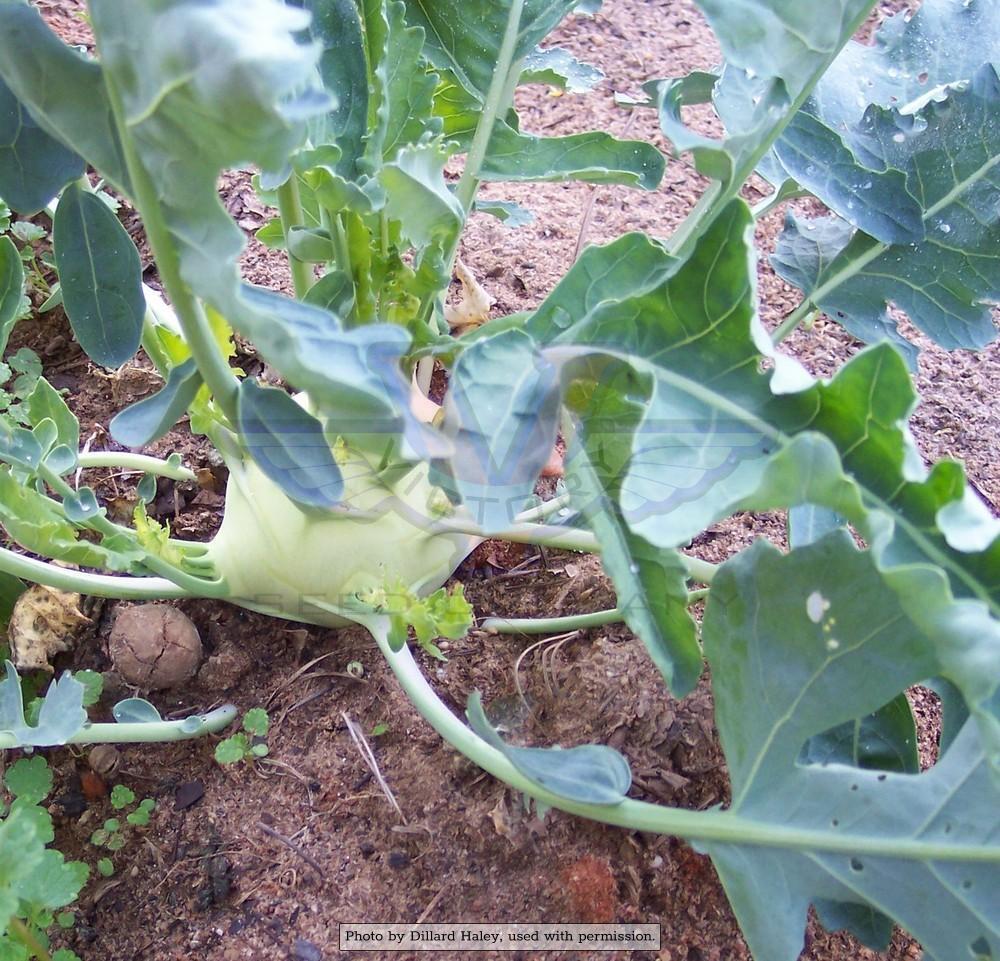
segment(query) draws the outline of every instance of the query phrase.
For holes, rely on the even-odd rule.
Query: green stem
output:
[[[278,210],[288,253],[288,262],[296,298],[302,301],[313,284],[313,277],[311,265],[293,256],[288,246],[289,236],[293,227],[303,226],[304,218],[296,175],[293,171],[286,182],[277,188]]]
[[[180,481],[197,482],[197,474],[182,465],[173,465],[166,461],[150,456],[125,452],[101,451],[83,451],[78,456],[79,466],[84,469],[105,467],[146,473],[169,478]]]
[[[236,401],[238,381],[216,341],[202,307],[183,279],[179,257],[159,203],[159,195],[135,148],[120,96],[110,72],[105,72],[104,79],[132,189],[132,199],[141,217],[160,278],[168,294],[185,339],[201,374],[222,411],[231,422],[236,423]]]
[[[570,506],[571,498],[570,494],[564,494],[517,514],[514,519],[516,523],[520,524],[539,521],[543,520],[555,513]]]
[[[517,523],[500,532],[487,532],[473,522],[457,518],[450,518],[436,522],[431,533],[464,533],[484,539],[492,538],[517,543],[533,544],[560,549],[592,553],[601,553],[601,545],[593,533],[585,530],[554,525],[530,523]],[[718,569],[718,565],[684,554],[677,554],[686,566],[689,578],[704,584],[710,584]]]
[[[406,646],[394,652],[383,630],[375,635],[378,645],[409,699],[420,713],[446,741],[479,766],[509,786],[546,806],[615,826],[683,837],[689,840],[835,854],[909,859],[928,862],[940,860],[996,863],[1000,855],[996,845],[966,845],[887,836],[866,836],[807,829],[756,820],[728,811],[691,811],[627,799],[612,805],[587,804],[557,796],[522,774],[499,750],[487,744],[449,710],[427,682]]]
[[[337,266],[348,278],[353,278],[350,250],[347,235],[341,214],[331,218],[324,208],[322,217],[329,229],[333,240]]]
[[[557,634],[565,632],[586,629],[624,621],[624,614],[619,608],[581,614],[547,618],[488,618],[479,625],[484,630],[492,634]]]
[[[623,623],[626,619],[624,613],[619,607],[590,613],[548,618],[487,618],[478,627],[492,634],[560,634],[568,631],[581,630],[616,623]],[[687,604],[692,604],[708,596],[709,590],[697,590],[688,592]]]
[[[776,345],[781,343],[803,323],[807,324],[817,316],[820,311],[813,303],[811,298],[806,298],[782,321],[772,334],[772,342]]]
[[[172,742],[191,739],[218,732],[228,726],[239,714],[238,707],[226,704],[206,714],[170,721],[131,723],[103,723],[87,724],[66,740],[65,744]],[[13,734],[5,732],[0,734],[0,751],[18,747],[19,743]],[[191,724],[193,718],[200,723]]]
[[[703,206],[700,200],[667,242],[668,251],[683,260],[687,259],[696,240],[713,221],[730,200],[737,196],[743,185],[807,99],[815,86],[842,50],[842,43],[822,61],[782,117],[758,146],[733,173],[733,177],[724,185],[716,180],[703,197],[711,195],[710,202]],[[874,0],[870,0],[844,34],[845,44],[862,25],[875,4]]]
[[[8,923],[8,928],[14,935],[29,951],[29,956],[33,957],[40,961],[52,961],[52,956],[48,951],[38,940],[30,929],[18,917],[11,917]]]
[[[494,533],[484,531],[475,523],[458,519],[446,519],[435,524],[434,533],[465,533],[485,539],[490,537],[515,543],[533,544],[560,549],[594,553],[600,551],[600,546],[594,535],[588,531],[554,525],[532,524],[516,524],[502,531]]]
[[[478,177],[484,161],[497,118],[506,107],[512,91],[512,85],[510,81],[524,0],[512,0],[505,30],[487,95],[455,194],[467,215],[471,208],[478,184]]]
[[[714,181],[709,185],[686,217],[670,236],[667,242],[667,250],[678,256],[680,250],[686,247],[696,233],[700,233],[703,226],[707,227],[708,222],[704,221],[705,211],[711,209],[722,191],[722,182]]]
[[[705,561],[699,558],[681,553],[678,555],[687,568],[688,576],[693,580],[701,584],[711,585],[720,565]],[[689,597],[689,603],[693,601]]]
[[[61,590],[92,596],[116,598],[126,600],[151,600],[184,598],[196,595],[165,578],[103,575],[74,570],[25,556],[9,549],[0,547],[0,570],[19,578]]]
[[[780,189],[773,190],[773,192],[751,208],[751,214],[754,220],[759,220],[765,216],[787,198],[782,193]]]

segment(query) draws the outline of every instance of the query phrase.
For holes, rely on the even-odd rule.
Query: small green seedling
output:
[[[218,763],[224,765],[231,765],[246,761],[253,761],[266,757],[270,750],[264,740],[269,728],[269,716],[263,708],[253,708],[246,712],[243,719],[243,731],[223,740],[216,746],[215,758]]]
[[[105,820],[103,826],[91,833],[90,842],[95,846],[105,848],[113,854],[123,849],[128,841],[121,818],[113,817]],[[128,825],[134,828],[148,825],[151,814],[155,807],[155,801],[151,798],[144,798],[135,809],[126,815],[125,820]],[[111,792],[110,801],[113,809],[122,812],[136,802],[136,794],[129,788],[120,784],[114,786]],[[99,860],[97,866],[99,873],[106,877],[113,873],[114,867],[110,858],[104,857]]]

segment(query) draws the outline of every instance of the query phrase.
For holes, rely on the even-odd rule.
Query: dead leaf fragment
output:
[[[457,261],[455,267],[455,275],[462,285],[462,295],[459,304],[455,306],[445,306],[445,319],[454,334],[459,335],[480,326],[488,320],[490,310],[495,300],[478,282],[469,270],[461,261]]]
[[[52,673],[51,659],[60,653],[70,650],[80,629],[91,622],[79,609],[81,598],[80,594],[63,592],[41,585],[33,585],[17,599],[8,627],[8,634],[14,666],[22,671],[42,670]]]

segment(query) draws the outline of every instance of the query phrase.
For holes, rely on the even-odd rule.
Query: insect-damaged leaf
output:
[[[870,923],[872,907],[890,915],[918,939],[934,961],[981,955],[989,958],[1000,952],[1000,911],[995,896],[1000,804],[976,724],[968,723],[948,752],[931,770],[918,776],[857,767],[850,758],[829,765],[800,755],[804,743],[821,732],[874,711],[906,687],[942,670],[953,643],[978,648],[979,668],[1000,678],[1000,636],[975,602],[953,602],[941,573],[927,566],[884,572],[871,554],[859,551],[845,531],[785,556],[762,541],[725,565],[715,578],[704,622],[705,647],[712,669],[720,736],[733,782],[732,813],[766,845],[714,842],[701,845],[712,857],[755,957],[791,961],[800,954],[808,904],[819,900],[823,916],[868,938],[884,930]]]
[[[260,388],[253,379],[241,382],[238,398],[238,417],[241,436],[255,462],[268,477],[281,487],[286,494],[298,503],[313,507],[328,508],[338,505],[343,495],[343,483],[340,471],[320,423],[284,392],[275,388]]]
[[[661,126],[678,151],[692,151],[699,171],[729,186],[760,158],[788,110],[809,88],[818,73],[831,62],[873,5],[871,0],[834,0],[824,6],[823,16],[817,16],[811,7],[774,0],[700,0],[700,5],[720,42],[726,63],[719,76],[697,71],[686,78],[650,82],[645,88],[660,112]],[[690,131],[682,121],[681,106],[712,101],[727,133],[718,141]]]
[[[604,132],[592,131],[557,137],[541,137],[519,131],[516,114],[510,110],[506,116],[497,119],[480,170],[481,179],[491,181],[553,182],[576,180],[594,183],[617,183],[647,190],[655,189],[662,178],[665,166],[664,156],[654,147],[643,141],[618,139]],[[466,91],[450,72],[444,71],[435,96],[434,109],[443,121],[446,137],[468,150],[477,127],[482,106],[478,99]]]
[[[925,0],[914,16],[900,14],[883,24],[873,45],[848,43],[776,145],[776,157],[839,215],[867,232],[856,236],[837,263],[820,278],[818,305],[862,340],[902,339],[885,308],[889,299],[904,309],[923,331],[946,348],[982,346],[996,336],[988,305],[1000,296],[1000,208],[998,204],[1000,147],[997,66],[1000,61],[1000,7],[981,0]],[[908,209],[916,201],[924,229],[908,242],[883,230],[868,214],[868,207]],[[839,173],[862,187],[859,203],[838,194],[824,183],[833,156],[828,144],[838,140]],[[905,178],[905,191],[889,184],[898,170]],[[908,344],[908,353],[915,358],[916,347]]]
[[[96,195],[74,184],[64,190],[56,211],[53,230],[54,250],[65,310],[78,340],[90,358],[107,367],[118,367],[135,354],[140,344],[145,310],[140,259],[134,243],[111,209]]]
[[[631,528],[663,548],[680,546],[720,518],[738,510],[786,508],[796,503],[815,503],[834,510],[863,527],[897,559],[933,561],[949,571],[956,593],[1000,603],[1000,543],[996,542],[997,526],[965,487],[960,465],[944,460],[926,475],[905,425],[916,398],[901,356],[884,344],[855,356],[828,384],[812,384],[790,359],[774,352],[755,315],[753,265],[745,234],[752,221],[744,205],[736,200],[714,223],[682,264],[646,244],[641,271],[628,271],[626,239],[587,252],[526,325],[547,342],[546,357],[559,360],[592,352],[617,355],[653,377],[654,388],[634,441],[631,460],[621,483],[621,506]],[[765,357],[774,364],[773,372],[760,369]],[[979,532],[976,543],[964,539],[972,529]],[[849,475],[838,465],[841,450]]]

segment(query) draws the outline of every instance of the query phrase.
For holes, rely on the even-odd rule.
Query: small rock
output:
[[[178,785],[175,791],[175,810],[184,810],[192,806],[199,801],[203,797],[205,792],[204,785],[200,780],[195,780]]]
[[[309,941],[301,938],[297,938],[294,943],[291,954],[291,958],[295,961],[322,961],[322,954],[319,948]]]
[[[362,855],[367,858],[376,852],[376,846],[370,840],[364,840],[360,842],[359,849]]]
[[[407,867],[410,863],[410,856],[406,852],[400,851],[391,851],[388,856],[387,862],[390,867],[398,870]]]
[[[202,644],[197,628],[180,610],[164,604],[144,604],[119,609],[110,635],[109,648],[111,658],[117,671],[128,683],[145,690],[158,690],[183,684],[194,676],[202,659]]]
[[[102,776],[108,776],[114,773],[120,762],[120,752],[113,744],[99,744],[90,749],[88,756],[88,764],[93,771]]]

